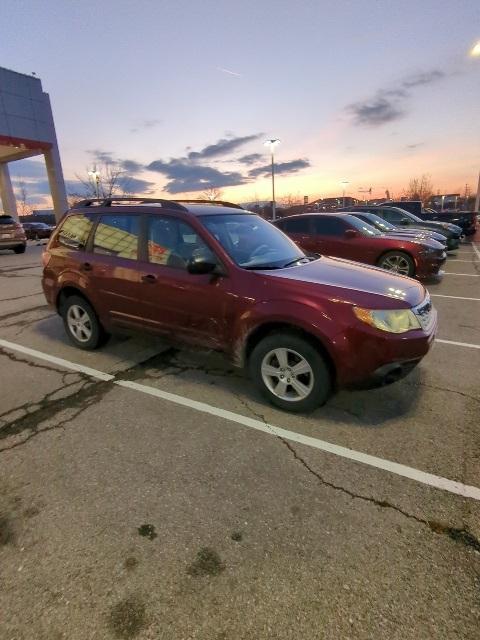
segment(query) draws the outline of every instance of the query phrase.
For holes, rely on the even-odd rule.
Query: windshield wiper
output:
[[[282,269],[287,267],[292,266],[297,263],[301,263],[302,261],[309,262],[316,259],[312,255],[312,257],[303,256],[305,257],[299,257],[286,263],[282,265]]]

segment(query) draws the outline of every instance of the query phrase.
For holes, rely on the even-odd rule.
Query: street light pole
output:
[[[345,208],[345,199],[346,187],[349,183],[349,181],[342,181],[341,183],[343,187],[343,203],[342,207]]]
[[[264,144],[270,147],[271,155],[271,166],[272,188],[272,218],[274,222],[276,219],[276,213],[275,190],[275,173],[274,150],[275,146],[279,144],[281,140],[274,138],[276,139],[271,139],[267,140]]]
[[[88,175],[92,177],[95,183],[95,187],[96,195],[97,199],[99,199],[99,188],[100,174],[97,170],[96,166],[90,171],[88,171]]]

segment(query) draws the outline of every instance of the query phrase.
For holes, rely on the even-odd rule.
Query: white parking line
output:
[[[123,380],[114,380],[114,376],[31,349],[22,346],[15,343],[0,340],[0,345],[10,350],[16,351],[43,360],[49,361],[69,369],[80,371],[99,379],[106,380],[112,380],[114,384],[123,388],[146,394],[193,410],[211,415],[271,435],[328,453],[413,480],[422,484],[446,491],[464,497],[480,501],[480,488],[429,473],[401,464],[288,430],[239,414],[182,396],[164,391],[135,382]]]
[[[473,301],[480,301],[480,298],[464,297],[460,296],[456,296],[441,294],[434,294],[430,293],[431,298],[432,297],[437,297],[455,299]]]
[[[475,243],[471,243],[473,244],[471,245],[477,256],[480,260],[480,251],[477,247]]]
[[[450,344],[453,345],[463,347],[476,349],[480,349],[480,345],[473,344],[447,340],[443,339],[435,338],[435,342],[438,343]]]
[[[465,276],[470,277],[480,277],[480,274],[470,274],[451,272],[443,272],[443,275]]]
[[[472,258],[472,260],[453,259],[448,259],[448,261],[449,263],[454,262],[460,262],[464,263],[475,264],[476,258]]]
[[[23,346],[15,343],[0,339],[0,347],[22,353],[31,357],[46,361],[64,368],[79,372],[104,381],[114,380],[114,376],[80,364],[70,362],[70,361],[60,358],[32,349]]]

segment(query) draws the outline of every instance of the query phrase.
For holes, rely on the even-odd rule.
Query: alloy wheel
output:
[[[295,351],[287,348],[278,348],[272,350],[265,355],[261,364],[261,373],[263,381],[267,388],[276,396],[282,400],[293,402],[297,402],[303,400],[309,396],[314,386],[314,374],[311,366],[308,362],[302,355]]]
[[[69,307],[67,314],[67,325],[73,336],[80,342],[88,342],[92,336],[92,323],[89,315],[80,305],[73,305]]]
[[[402,275],[409,275],[410,267],[409,263],[406,258],[400,255],[393,255],[387,257],[383,259],[380,266],[384,269],[393,272],[398,273]]]

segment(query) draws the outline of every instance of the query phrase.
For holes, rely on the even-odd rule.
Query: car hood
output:
[[[429,221],[423,221],[420,223],[414,223],[414,226],[418,228],[425,228],[440,231],[438,232],[444,233],[448,236],[452,235],[459,235],[462,233],[462,229],[456,225],[448,223]]]
[[[406,241],[413,242],[418,245],[428,247],[428,248],[440,250],[444,248],[444,245],[434,239],[424,235],[419,234],[406,237],[396,233],[397,232],[389,232],[382,235],[383,238],[398,240],[400,238]]]
[[[423,240],[423,239],[434,240],[445,243],[445,236],[432,230],[412,229],[397,229],[394,231],[389,231],[387,235],[398,237],[403,237],[408,236],[412,238]]]
[[[342,289],[344,300],[356,303],[362,298],[362,294],[371,294],[391,299],[395,299],[407,302],[411,306],[415,306],[421,303],[425,297],[425,289],[420,283],[410,278],[393,274],[385,270],[338,258],[323,256],[309,263],[276,270],[260,271],[256,272],[273,279],[280,278],[298,282],[318,284]]]

